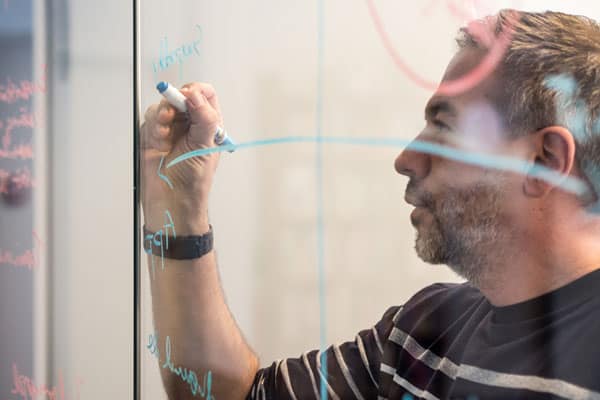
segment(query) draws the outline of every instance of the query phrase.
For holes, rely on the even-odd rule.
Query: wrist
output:
[[[178,235],[201,235],[209,231],[209,226],[208,211],[206,207],[185,202],[175,202],[153,203],[153,205],[144,210],[144,223],[148,230],[153,231],[157,231],[161,229],[166,225],[171,224]]]

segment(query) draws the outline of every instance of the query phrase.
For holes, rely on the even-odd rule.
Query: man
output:
[[[554,399],[600,399],[600,347],[596,343],[600,330],[600,215],[592,212],[598,200],[597,191],[600,167],[600,39],[600,27],[589,19],[558,13],[513,13],[505,10],[494,17],[474,23],[460,32],[459,50],[447,68],[440,87],[468,74],[484,60],[496,38],[508,33],[511,41],[494,71],[470,89],[457,94],[434,93],[425,109],[426,126],[416,140],[480,154],[517,158],[531,164],[531,173],[487,168],[417,151],[415,146],[404,150],[395,161],[395,170],[409,178],[405,200],[416,207],[410,218],[417,231],[416,252],[425,262],[447,265],[469,280],[464,284],[436,284],[419,291],[402,307],[391,307],[374,327],[361,331],[354,341],[327,349],[327,380],[321,379],[321,354],[315,350],[298,358],[280,361],[259,371],[257,358],[245,342],[223,300],[213,251],[194,259],[178,260],[164,258],[165,268],[152,282],[155,322],[160,348],[166,348],[159,332],[170,331],[170,351],[180,365],[204,377],[203,394],[218,399],[320,399],[322,384],[331,399]],[[154,233],[164,225],[164,211],[170,209],[178,235],[202,235],[209,231],[207,215],[209,187],[219,158],[216,154],[193,158],[164,171],[170,186],[155,174],[163,155],[167,161],[189,150],[214,147],[213,134],[222,121],[215,90],[207,84],[195,83],[184,87],[191,119],[188,127],[165,102],[149,108],[142,132],[145,145],[144,209],[146,228]],[[192,398],[201,386],[187,375],[162,367],[163,380],[171,398]],[[566,181],[586,182],[586,192],[568,190]],[[553,171],[560,181],[533,171]],[[207,377],[212,378],[212,395],[206,393]]]

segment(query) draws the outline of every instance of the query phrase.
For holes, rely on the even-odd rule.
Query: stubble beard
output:
[[[417,254],[423,261],[433,264],[446,264],[460,276],[468,280],[473,286],[481,287],[491,280],[498,271],[493,267],[503,245],[507,243],[508,228],[501,212],[502,189],[500,183],[487,181],[478,183],[466,189],[457,189],[448,187],[434,200],[431,195],[423,195],[427,210],[433,217],[428,225],[418,225],[415,247]]]

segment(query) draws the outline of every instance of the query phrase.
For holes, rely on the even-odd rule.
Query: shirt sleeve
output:
[[[385,342],[393,326],[393,318],[401,307],[391,307],[377,324],[371,328],[360,331],[353,340],[337,345],[332,345],[323,353],[316,350],[304,353],[300,357],[281,360],[274,362],[271,366],[258,371],[246,400],[297,400],[320,399],[321,385],[327,392],[327,397],[333,400],[342,399],[369,399],[377,397],[380,365]],[[326,364],[326,370],[321,367]]]

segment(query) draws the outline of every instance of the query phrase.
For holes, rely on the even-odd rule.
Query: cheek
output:
[[[439,157],[432,158],[430,173],[426,181],[431,193],[435,195],[438,192],[443,190],[439,188],[445,187],[454,190],[466,189],[485,179],[486,171],[480,167],[461,162]]]

